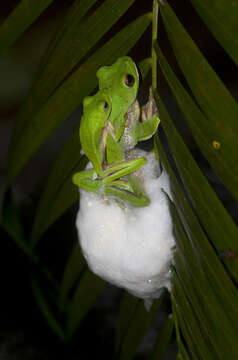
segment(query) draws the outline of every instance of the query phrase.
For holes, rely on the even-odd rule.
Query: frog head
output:
[[[130,57],[125,56],[118,59],[115,63],[110,66],[104,66],[99,69],[97,73],[97,76],[99,80],[99,89],[108,89],[112,102],[112,109],[110,119],[111,123],[118,129],[123,122],[124,124],[124,118],[127,111],[131,105],[136,100],[139,84],[139,76],[136,65]]]

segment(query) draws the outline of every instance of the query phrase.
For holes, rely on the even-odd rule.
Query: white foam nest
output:
[[[149,206],[138,208],[128,206],[124,211],[113,199],[105,203],[99,195],[80,190],[80,208],[77,215],[76,223],[80,244],[84,255],[91,270],[106,281],[123,288],[134,295],[144,299],[149,302],[154,299],[159,297],[163,286],[170,290],[170,274],[169,270],[172,260],[174,241],[171,216],[165,192],[171,197],[169,178],[165,171],[159,176],[158,163],[153,153],[148,153],[140,150],[138,155],[147,157],[147,162],[140,170],[144,178],[144,186],[151,201]]]

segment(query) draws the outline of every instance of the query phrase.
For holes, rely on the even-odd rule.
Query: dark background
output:
[[[33,298],[29,282],[29,273],[33,271],[32,266],[16,246],[11,238],[0,227],[0,282],[1,286],[0,301],[0,359],[80,359],[88,359],[96,355],[111,359],[113,352],[113,336],[122,291],[110,285],[98,301],[95,308],[87,315],[71,344],[67,347],[60,344],[48,327]],[[56,0],[8,51],[0,57],[0,202],[1,200],[4,172],[7,160],[7,152],[14,122],[18,115],[18,111],[33,83],[42,55],[71,1]],[[62,146],[78,125],[81,114],[80,106],[49,139],[34,156],[17,179],[14,188],[14,194],[18,204],[26,231],[30,227],[34,214],[36,205],[52,165]],[[194,11],[188,0],[169,1],[193,39],[236,99],[237,96],[237,74],[235,66]],[[78,205],[76,204],[59,219],[47,232],[42,239],[39,252],[55,275],[59,278],[73,243],[77,241],[74,222]],[[168,87],[161,73],[159,71],[159,89],[175,120],[177,127],[182,134],[194,157],[228,210],[236,221],[238,212],[237,205],[220,182],[198,149],[175,104]],[[140,349],[138,359],[144,359],[152,348],[158,329],[170,308],[168,298],[159,316],[155,321]],[[151,10],[152,1],[137,1],[105,37],[106,39],[140,14]],[[136,63],[150,55],[151,35],[150,27],[130,53]],[[160,21],[158,38],[160,45],[185,86],[186,82],[179,70],[172,51],[167,40],[165,32]],[[0,24],[18,2],[18,1],[1,2]],[[139,98],[144,102],[150,83],[150,78],[140,89]],[[170,348],[167,359],[175,359],[176,347],[174,343]]]

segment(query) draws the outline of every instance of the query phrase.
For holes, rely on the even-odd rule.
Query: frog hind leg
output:
[[[134,136],[137,142],[142,141],[149,139],[156,133],[160,120],[158,116],[157,115],[153,115],[153,116],[144,122],[140,123],[136,128],[134,132]]]
[[[88,170],[75,173],[72,178],[72,182],[77,186],[87,191],[92,192],[97,192],[102,186],[101,182],[96,180],[95,179],[95,172],[92,168],[92,170]]]
[[[139,196],[135,193],[132,193],[128,191],[120,189],[116,187],[112,186],[106,186],[104,190],[106,196],[113,197],[117,200],[119,199],[127,202],[131,205],[135,207],[143,207],[149,205],[150,201],[148,197],[144,195]]]
[[[128,182],[121,180],[110,183],[110,185],[106,186],[104,190],[106,196],[114,197],[116,200],[119,199],[127,202],[131,205],[137,207],[142,207],[146,206],[150,204],[150,200],[142,191],[136,178],[133,174],[129,174],[131,175],[128,175]]]
[[[75,173],[73,176],[72,180],[75,185],[82,188],[87,191],[91,192],[95,192],[99,191],[102,187],[109,186],[114,182],[127,175],[135,171],[141,167],[147,160],[143,157],[132,160],[122,162],[109,168],[105,170],[100,172],[100,179],[93,169]]]

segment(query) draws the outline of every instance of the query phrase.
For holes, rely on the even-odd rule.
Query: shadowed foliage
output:
[[[155,149],[159,156],[163,168],[170,176],[173,198],[168,200],[173,219],[176,242],[173,266],[171,270],[172,288],[170,298],[172,314],[166,316],[148,359],[165,360],[167,351],[175,333],[178,347],[177,359],[238,359],[237,335],[238,331],[238,317],[236,308],[238,303],[237,281],[238,275],[238,233],[236,223],[204,172],[194,153],[194,148],[206,162],[226,194],[235,202],[238,198],[238,154],[237,149],[238,119],[238,105],[233,95],[191,35],[181,16],[177,12],[175,2],[151,1],[151,11],[131,18],[125,23],[125,18],[132,6],[140,7],[140,0],[75,0],[68,3],[67,9],[52,37],[44,54],[33,85],[19,111],[10,143],[5,175],[5,190],[1,213],[1,225],[32,265],[31,288],[35,299],[47,323],[60,342],[68,344],[76,337],[83,321],[103,292],[107,284],[88,269],[78,245],[74,246],[61,270],[61,277],[55,275],[51,268],[46,266],[39,248],[42,240],[49,232],[52,226],[78,199],[79,195],[71,180],[72,174],[85,168],[88,159],[80,153],[81,148],[77,131],[73,132],[59,153],[52,167],[39,199],[35,204],[35,215],[30,227],[26,229],[13,195],[14,183],[30,160],[70,115],[97,86],[96,72],[100,66],[113,63],[117,58],[130,52],[151,24],[165,34],[168,48],[160,44],[160,35],[153,34],[152,58],[136,59],[144,81],[152,67],[153,89],[161,120],[161,124],[155,137]],[[115,331],[115,359],[127,360],[135,358],[139,347],[166,298],[165,290],[147,313],[142,301],[125,293],[119,306],[119,314]],[[207,2],[200,0],[189,0],[190,7],[232,62],[237,64],[238,56],[237,32],[238,4],[235,0],[214,0]],[[57,7],[56,1],[32,1],[21,0],[0,26],[0,52],[4,53],[41,16],[53,6]],[[190,147],[184,135],[160,85],[160,74],[164,79],[172,101],[176,105],[184,126],[192,139],[195,148]],[[124,24],[116,27],[123,18]],[[156,76],[159,69],[158,86]]]

